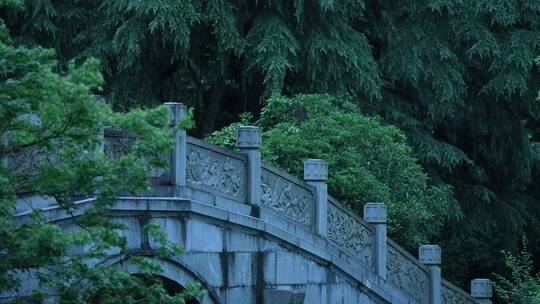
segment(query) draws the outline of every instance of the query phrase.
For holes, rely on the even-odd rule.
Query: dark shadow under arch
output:
[[[137,274],[138,272],[136,268],[129,264],[129,259],[136,256],[142,256],[147,257],[155,261],[163,268],[163,272],[154,274],[165,282],[170,283],[171,292],[173,292],[179,288],[183,288],[190,282],[196,281],[200,282],[207,291],[207,295],[200,304],[222,304],[222,302],[219,298],[213,291],[207,281],[188,266],[181,262],[171,259],[158,258],[151,250],[131,250],[121,254],[109,257],[104,263],[106,265],[124,268],[133,274]]]
[[[185,287],[180,284],[174,280],[170,278],[157,274],[152,275],[152,279],[146,275],[142,275],[139,273],[135,273],[131,275],[141,278],[145,282],[148,287],[153,284],[155,279],[159,280],[163,285],[164,288],[169,296],[173,296],[185,291]],[[186,304],[200,304],[200,302],[195,299],[190,299],[186,301]]]

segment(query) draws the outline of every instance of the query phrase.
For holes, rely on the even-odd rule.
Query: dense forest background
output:
[[[323,93],[355,105],[340,111],[355,111],[363,115],[380,117],[381,124],[398,126],[405,134],[407,143],[429,177],[429,186],[447,189],[459,208],[439,218],[441,228],[428,235],[429,241],[443,246],[443,276],[465,286],[470,278],[505,272],[503,251],[518,252],[525,238],[537,265],[540,261],[540,189],[538,182],[540,171],[540,80],[537,59],[540,55],[540,2],[532,0],[405,0],[386,1],[354,0],[278,0],[256,1],[222,0],[163,0],[147,1],[125,0],[27,0],[24,10],[0,9],[0,16],[10,30],[14,43],[21,45],[38,45],[56,50],[60,64],[58,70],[63,71],[73,59],[77,64],[91,57],[99,58],[104,79],[103,92],[115,109],[121,111],[160,104],[166,101],[180,101],[194,108],[196,128],[191,131],[200,138],[239,120],[239,114],[249,112],[256,121],[272,96]],[[408,247],[414,251],[414,237]],[[406,231],[396,233],[407,239]]]

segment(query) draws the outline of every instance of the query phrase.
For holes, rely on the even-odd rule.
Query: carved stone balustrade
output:
[[[476,304],[477,302],[467,293],[456,286],[447,281],[442,280],[442,300],[441,298],[443,304]]]
[[[267,207],[284,216],[288,219],[301,225],[310,230],[313,228],[315,209],[315,196],[311,187],[307,188],[302,181],[289,175],[284,172],[266,164],[263,163],[261,175],[261,206]]]
[[[426,265],[440,265],[441,261],[441,248],[437,245],[422,245],[419,249],[419,258],[420,262]]]
[[[374,248],[375,244],[375,230],[369,225],[346,207],[333,198],[329,196],[328,211],[328,239],[335,244],[340,247],[353,252],[356,257],[366,265],[371,268],[374,264],[375,256],[375,252]]]
[[[416,303],[426,304],[429,303],[429,272],[419,261],[390,239],[388,239],[387,266],[387,281],[401,290],[411,297]]]

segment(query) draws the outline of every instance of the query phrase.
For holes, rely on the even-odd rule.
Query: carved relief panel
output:
[[[339,246],[355,252],[360,259],[369,266],[371,267],[373,263],[373,235],[371,231],[366,228],[358,221],[346,213],[330,202],[329,201],[327,218],[328,220],[328,238],[333,242]]]
[[[235,158],[188,143],[187,153],[186,180],[189,184],[206,188],[226,194],[244,201],[246,192],[246,165],[242,160]]]
[[[104,143],[104,151],[107,156],[112,159],[119,159],[120,157],[129,153],[136,139],[136,137],[121,130],[109,129],[105,130]]]
[[[453,290],[445,286],[442,286],[442,303],[445,304],[474,304],[474,302],[473,302],[459,294]]]
[[[400,289],[403,290],[415,300],[419,303],[427,303],[427,292],[429,288],[428,283],[428,276],[426,272],[411,261],[404,255],[400,253],[395,249],[390,246],[388,248],[387,261],[388,281]]]
[[[37,167],[41,165],[52,165],[60,163],[60,158],[51,151],[43,148],[32,146],[19,150],[17,153],[8,155],[6,158],[7,163],[6,164],[9,171],[16,172],[23,174],[34,174]]]
[[[264,168],[263,168],[261,173],[262,177],[261,186],[261,203],[266,206],[271,208],[290,219],[306,226],[311,226],[314,208],[314,197],[312,193],[306,189]]]

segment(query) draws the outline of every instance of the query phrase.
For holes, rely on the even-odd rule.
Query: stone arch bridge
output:
[[[326,192],[327,164],[321,160],[305,160],[303,180],[262,162],[259,150],[261,143],[260,129],[253,127],[241,127],[237,134],[237,146],[241,152],[231,151],[186,135],[184,130],[172,131],[176,144],[169,158],[171,166],[169,172],[153,172],[150,178],[153,185],[151,192],[135,197],[119,197],[112,207],[110,213],[114,220],[129,228],[122,232],[128,242],[128,250],[111,254],[106,263],[138,271],[125,261],[132,255],[152,256],[152,243],[142,228],[145,223],[154,222],[166,230],[171,241],[184,247],[185,253],[171,260],[158,260],[164,270],[159,275],[181,286],[195,280],[202,282],[208,293],[201,303],[224,304],[272,304],[301,303],[311,304],[382,303],[457,304],[490,303],[491,282],[483,278],[471,281],[472,295],[442,279],[440,270],[441,250],[437,245],[424,245],[419,248],[419,260],[386,236],[387,213],[385,204],[368,202],[364,209],[364,218],[360,218]],[[119,130],[104,130],[104,147],[107,156],[116,157],[127,152],[135,138]],[[41,204],[50,220],[70,230],[70,217],[63,213],[54,203],[43,200]],[[186,114],[186,108],[180,103],[168,103],[172,110],[171,123],[175,124]],[[76,202],[79,214],[94,202],[92,198]],[[18,217],[29,213],[21,208]]]

